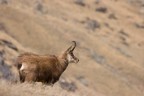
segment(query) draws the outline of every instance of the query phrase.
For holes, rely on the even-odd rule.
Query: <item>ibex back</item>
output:
[[[37,82],[35,81],[46,83],[53,84],[59,80],[59,78],[63,72],[64,72],[67,67],[69,63],[78,63],[79,59],[78,58],[74,56],[73,52],[76,46],[76,42],[74,41],[72,41],[72,46],[71,46],[59,56],[51,55],[39,55],[31,53],[25,53],[20,55],[17,59],[17,67],[19,71],[20,81],[23,82],[27,81],[28,82]]]

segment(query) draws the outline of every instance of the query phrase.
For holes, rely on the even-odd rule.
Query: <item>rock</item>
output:
[[[4,24],[2,23],[0,23],[0,30],[3,30],[4,28]]]
[[[45,5],[41,2],[39,1],[40,2],[36,2],[35,9],[36,11],[42,14],[46,14],[47,13],[47,9]]]
[[[84,76],[79,76],[75,78],[80,81],[83,85],[88,86],[88,82],[85,78]]]
[[[99,4],[100,2],[100,0],[95,0],[95,4]]]
[[[106,7],[98,7],[100,8],[96,8],[96,12],[107,13],[107,11],[108,11]]]
[[[95,50],[90,49],[86,49],[89,53],[89,55],[93,60],[99,64],[106,64],[107,60],[106,60],[105,56],[102,55],[98,52],[93,51]]]
[[[3,45],[7,46],[12,49],[16,51],[18,51],[17,47],[13,44],[10,42],[6,40],[0,39],[0,43],[5,44]]]
[[[7,47],[11,48],[10,47],[15,50],[18,50],[12,43],[6,40],[0,39],[0,80],[1,78],[7,80],[7,81],[16,82],[19,80],[17,73],[17,71],[16,67],[12,64],[14,64],[14,61],[13,61],[15,57],[14,55],[12,56],[13,55],[9,53],[10,50],[9,51]]]
[[[140,47],[143,47],[144,45],[144,41],[142,41],[138,43],[139,48]]]
[[[69,82],[63,79],[59,81],[59,83],[62,89],[63,88],[65,90],[69,91],[74,92],[78,89],[75,83],[73,82]]]
[[[96,29],[101,27],[99,22],[98,21],[87,18],[86,23],[87,24],[86,28],[91,29],[89,30],[95,31]]]
[[[117,18],[114,13],[111,13],[108,17],[109,19],[113,19],[116,20]]]
[[[0,0],[0,4],[8,4],[9,2],[9,0]]]
[[[85,5],[84,0],[75,0],[75,4],[79,5],[84,7],[86,4]]]
[[[124,36],[129,37],[129,33],[128,35],[122,28],[119,32],[119,34]]]
[[[2,77],[0,78],[4,78],[9,80],[10,79],[12,74],[11,73],[10,68],[5,64],[4,59],[4,54],[5,54],[4,50],[0,50],[0,72]]]
[[[144,24],[134,23],[134,25],[138,28],[144,29]]]
[[[113,31],[115,29],[111,27],[109,23],[105,22],[104,25],[108,28]]]
[[[0,65],[4,65],[4,56],[3,58],[4,51],[2,50],[0,50]]]

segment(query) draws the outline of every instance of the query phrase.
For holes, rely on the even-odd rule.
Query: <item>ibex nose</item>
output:
[[[78,63],[79,61],[79,59],[77,58],[75,63]]]

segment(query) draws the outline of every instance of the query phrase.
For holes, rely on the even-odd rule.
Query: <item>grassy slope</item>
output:
[[[144,87],[144,82],[143,84],[144,76],[142,73],[144,72],[143,66],[144,50],[143,28],[139,28],[134,24],[143,24],[143,15],[139,14],[137,9],[136,9],[123,0],[120,0],[116,2],[113,0],[109,0],[105,1],[103,0],[98,4],[94,4],[95,0],[86,0],[83,2],[87,5],[85,7],[75,4],[73,0],[60,0],[62,1],[54,0],[44,0],[40,3],[35,0],[30,1],[28,0],[23,1],[19,0],[11,1],[9,5],[0,5],[0,21],[5,27],[5,32],[10,36],[23,45],[34,50],[38,53],[44,54],[48,53],[53,54],[59,54],[58,52],[66,49],[69,45],[71,40],[76,40],[78,43],[78,47],[75,53],[80,57],[80,63],[76,65],[73,64],[69,66],[65,73],[64,72],[63,76],[76,80],[74,79],[79,76],[84,76],[88,82],[89,86],[88,85],[89,90],[95,90],[107,96],[140,96],[143,94],[142,90]],[[90,26],[88,29],[88,19],[96,20],[100,23],[101,27],[93,31]],[[102,6],[107,8],[108,12],[104,13],[96,12],[95,9]],[[116,17],[116,19],[110,19],[108,18],[110,14],[114,14]],[[38,3],[43,5],[42,9],[37,8]],[[79,83],[79,81],[75,81]]]

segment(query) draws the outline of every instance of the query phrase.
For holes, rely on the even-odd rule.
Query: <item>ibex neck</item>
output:
[[[64,59],[59,58],[60,65],[63,72],[67,67],[68,65],[68,61]]]
[[[63,71],[67,68],[68,64],[68,61],[66,57],[68,56],[64,53],[58,57],[59,59],[60,64],[63,70]]]

